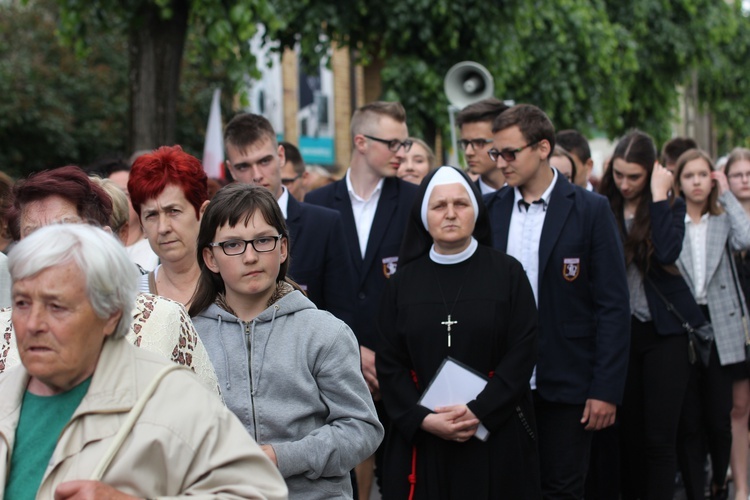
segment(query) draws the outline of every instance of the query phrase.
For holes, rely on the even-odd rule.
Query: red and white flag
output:
[[[224,158],[222,126],[220,103],[220,99],[221,89],[216,89],[213,95],[205,138],[203,157],[203,168],[209,178],[224,178]]]

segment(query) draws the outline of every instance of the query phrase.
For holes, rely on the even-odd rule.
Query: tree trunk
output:
[[[155,149],[161,145],[174,145],[176,130],[176,105],[179,91],[180,71],[188,25],[189,3],[185,0],[175,0],[171,2],[172,16],[168,19],[161,19],[159,7],[151,2],[144,2],[136,22],[131,28],[129,35],[130,76],[129,80],[130,94],[130,108],[128,146],[131,152]]]

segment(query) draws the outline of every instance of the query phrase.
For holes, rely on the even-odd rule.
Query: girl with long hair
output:
[[[735,499],[747,500],[749,491],[747,470],[748,466],[748,420],[750,416],[750,372],[746,366],[745,370],[735,370],[735,381],[733,387],[733,406],[731,414],[732,428],[732,448],[730,460],[733,481],[735,488]],[[745,148],[735,148],[730,153],[724,168],[730,190],[743,208],[746,216],[750,218],[750,150]],[[750,295],[750,254],[746,251],[735,252],[735,260],[738,277],[746,304]],[[746,333],[747,319],[743,324],[743,333]]]
[[[676,310],[694,327],[706,323],[675,263],[681,252],[684,233],[685,204],[682,199],[674,199],[672,191],[672,173],[656,162],[656,149],[652,138],[641,131],[632,131],[618,142],[600,186],[600,192],[608,198],[618,224],[623,242],[630,291],[631,321],[631,337],[628,372],[622,406],[619,412],[622,459],[622,499],[641,498],[671,500],[674,492],[674,479],[676,471],[676,440],[681,408],[687,385],[689,365],[687,336],[681,323],[661,298],[666,297]]]
[[[690,148],[677,159],[675,171],[675,187],[687,206],[686,233],[681,254],[677,263],[705,317],[711,321],[714,334],[708,365],[697,362],[692,367],[682,414],[678,450],[680,465],[688,499],[702,499],[704,495],[704,468],[706,449],[710,452],[713,474],[711,489],[712,498],[727,498],[726,473],[728,467],[732,440],[730,413],[732,408],[732,389],[735,372],[744,373],[744,349],[743,318],[746,308],[732,260],[732,251],[750,247],[750,220],[730,190],[725,173],[714,170],[712,161],[704,151]]]

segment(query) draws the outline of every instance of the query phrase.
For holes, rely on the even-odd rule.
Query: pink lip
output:
[[[29,351],[37,353],[40,352],[48,352],[53,350],[48,347],[42,346],[30,346],[26,348],[26,351]]]

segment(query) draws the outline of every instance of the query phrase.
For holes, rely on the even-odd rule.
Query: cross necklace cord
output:
[[[454,301],[449,311],[447,303],[445,298],[437,271],[437,263],[433,269],[435,270],[435,277],[447,315],[447,320],[440,323],[442,325],[446,326],[447,330],[447,346],[451,348],[451,338],[452,326],[459,323],[457,321],[452,319],[452,312],[456,305],[460,296],[465,283],[468,272],[464,275],[464,280],[459,288]]]
[[[452,321],[451,318],[451,314],[448,314],[447,321],[445,321],[441,322],[442,325],[446,325],[447,327],[448,339],[448,347],[451,347],[451,326],[458,323],[457,321]]]

